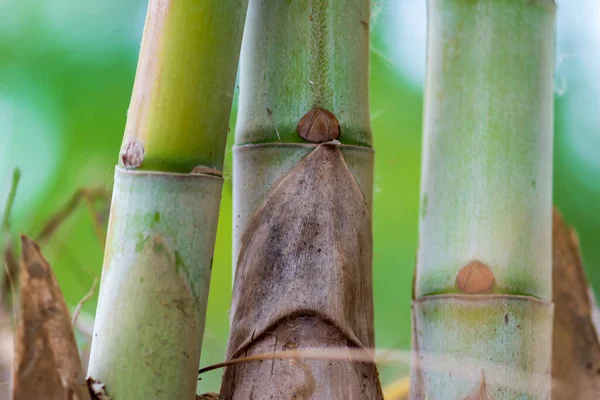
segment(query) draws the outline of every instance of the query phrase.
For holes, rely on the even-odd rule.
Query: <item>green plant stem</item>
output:
[[[119,165],[116,170],[101,284],[88,373],[105,384],[107,391],[113,400],[145,399],[195,399],[197,379],[222,186],[222,171],[228,124],[247,2],[234,0],[215,1],[203,0],[150,0],[140,55]]]
[[[109,394],[114,400],[135,398],[154,399],[194,399],[197,381],[196,374],[200,355],[222,183],[221,178],[204,175],[180,174],[160,174],[149,172],[127,171],[119,168],[116,172],[103,271],[90,358],[89,375],[105,383]]]
[[[295,129],[301,117],[314,107],[321,107],[333,113],[339,121],[341,129],[340,143],[371,146],[371,133],[368,97],[369,23],[369,6],[366,0],[318,0],[299,2],[282,2],[274,0],[256,0],[251,2],[248,13],[240,66],[240,91],[236,145],[279,142],[288,143],[304,143]]]
[[[196,165],[222,170],[236,72],[247,0],[210,1],[206,0],[150,0],[136,77],[124,136],[122,152],[129,141],[136,141],[142,144],[144,149],[144,161],[139,169],[189,173]]]
[[[551,390],[550,369],[552,341],[551,241],[553,85],[555,4],[552,0],[517,1],[511,0],[430,0],[428,11],[428,57],[425,106],[421,196],[420,243],[414,291],[413,343],[415,354],[412,372],[411,398],[478,398],[474,393],[482,388],[494,399],[548,399]],[[460,275],[464,267],[475,264],[482,266],[479,273]]]
[[[10,218],[16,195],[17,188],[20,180],[20,168],[14,168],[13,172],[9,194],[6,201],[2,221],[2,228],[3,234],[10,231]]]

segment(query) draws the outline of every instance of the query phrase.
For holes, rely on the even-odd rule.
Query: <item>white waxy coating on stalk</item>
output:
[[[411,399],[484,399],[505,400],[522,399],[545,400],[550,398],[552,384],[550,372],[552,348],[552,265],[551,246],[552,224],[552,158],[554,23],[555,5],[552,0],[428,0],[428,55],[424,118],[420,234],[413,303],[413,362],[411,366]],[[463,295],[439,295],[459,292]]]
[[[201,174],[180,174],[126,171],[117,167],[99,300],[90,358],[89,375],[106,384],[107,392],[116,400],[129,398],[162,399],[166,398],[191,399],[195,394],[197,369],[199,362],[223,178]]]
[[[431,0],[429,4],[427,86],[425,96],[419,251],[415,297],[452,291],[459,270],[473,260],[483,262],[494,273],[498,289],[505,293],[529,294],[540,298],[551,299],[551,240],[554,11],[551,1]]]
[[[413,304],[414,321],[418,329],[413,332],[413,342],[418,344],[419,352],[413,352],[412,364],[424,372],[417,375],[416,368],[412,368],[411,383],[411,399],[421,399],[427,394],[429,400],[464,399],[478,390],[483,374],[487,392],[493,400],[507,400],[518,399],[545,400],[550,399],[551,387],[551,358],[552,336],[553,308],[549,303],[524,296],[440,295],[417,300]]]

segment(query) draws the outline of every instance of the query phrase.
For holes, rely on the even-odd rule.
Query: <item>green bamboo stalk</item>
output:
[[[121,155],[136,142],[143,146],[143,162],[138,169],[187,173],[197,166],[222,170],[227,129],[233,96],[234,80],[237,68],[243,23],[248,0],[237,1],[179,0],[151,0],[149,5],[136,76],[124,137]]]
[[[88,374],[106,384],[107,393],[115,400],[140,399],[195,399],[196,385],[222,185],[222,170],[228,124],[247,1],[228,0],[217,2],[205,0],[150,0],[136,76],[119,163],[116,169],[103,271]]]
[[[369,0],[316,0],[309,2],[285,2],[274,0],[251,0],[245,27],[240,68],[240,94],[234,154],[233,189],[234,232],[233,251],[235,280],[232,307],[232,325],[228,347],[228,359],[295,348],[345,347],[368,349],[374,347],[371,260],[371,215],[373,172],[373,156],[368,98]],[[375,365],[354,363],[349,355],[348,361],[318,360],[276,360],[260,363],[244,363],[226,368],[221,393],[223,399],[280,398],[295,394],[304,398],[382,398]],[[318,145],[336,138],[336,145]]]
[[[428,0],[428,58],[425,104],[421,197],[420,239],[413,302],[413,357],[411,399],[549,399],[551,394],[552,304],[551,236],[552,232],[552,152],[554,25],[555,5],[552,0]]]

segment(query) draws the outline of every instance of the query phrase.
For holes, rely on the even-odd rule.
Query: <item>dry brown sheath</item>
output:
[[[553,294],[555,307],[554,316],[553,349],[553,360],[552,369],[553,383],[552,400],[591,400],[600,398],[600,346],[596,329],[592,321],[592,306],[590,301],[587,282],[580,253],[576,232],[566,225],[559,213],[555,210],[553,218]]]
[[[20,305],[16,336],[12,385],[14,400],[46,399],[51,400],[86,400],[90,399],[67,307],[60,289],[49,264],[41,253],[39,247],[29,238],[22,236],[22,255],[20,271]]]
[[[274,188],[245,228],[237,267],[232,304],[232,326],[227,353],[228,358],[292,349],[335,348],[345,347],[362,349],[374,347],[371,260],[372,254],[371,217],[362,192],[348,168],[338,146],[321,145],[302,160]],[[269,399],[273,398],[322,399],[383,399],[375,363],[355,362],[349,353],[348,361],[295,359],[289,360],[268,360],[231,366],[225,369],[221,394],[223,399]]]

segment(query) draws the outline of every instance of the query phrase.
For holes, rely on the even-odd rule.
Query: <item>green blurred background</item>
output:
[[[81,187],[110,187],[124,128],[147,4],[147,0],[0,0],[0,204],[6,199],[12,168],[17,165],[23,171],[12,222],[14,230],[36,236],[45,221]],[[373,1],[373,42],[371,58],[371,107],[376,155],[374,238],[375,309],[377,346],[381,348],[409,349],[411,284],[417,244],[417,234],[426,20],[424,0]],[[588,273],[595,287],[600,288],[600,102],[600,1],[580,0],[576,2],[559,1],[557,31],[554,188],[554,200],[568,221],[578,229]],[[82,204],[43,249],[54,268],[68,302],[74,306],[89,289],[95,276],[100,276],[103,249],[94,233],[90,211]],[[227,153],[226,174],[202,360],[202,366],[223,360],[227,337],[231,281],[231,154]],[[216,371],[202,376],[200,391],[217,390],[221,372]],[[381,371],[385,383],[407,372],[407,364]],[[83,307],[88,314],[94,314],[97,297]],[[235,104],[230,128],[235,126]]]

